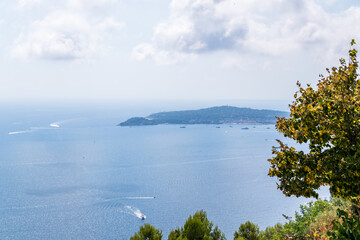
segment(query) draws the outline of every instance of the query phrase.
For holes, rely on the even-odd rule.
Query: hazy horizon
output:
[[[237,99],[219,100],[144,100],[122,100],[116,99],[112,100],[94,99],[82,100],[53,100],[49,101],[33,100],[27,101],[23,100],[13,101],[0,101],[0,108],[7,108],[20,109],[27,108],[31,110],[35,108],[46,110],[63,109],[61,110],[70,109],[78,110],[82,107],[84,110],[93,109],[115,109],[133,109],[141,112],[142,110],[154,113],[150,111],[163,111],[186,110],[193,110],[218,106],[233,106],[241,108],[266,109],[286,111],[290,111],[288,106],[292,101],[280,100],[241,100]]]

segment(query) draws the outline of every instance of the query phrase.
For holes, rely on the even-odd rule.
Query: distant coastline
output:
[[[147,126],[165,124],[179,124],[183,125],[194,124],[265,124],[272,124],[276,123],[276,117],[285,117],[289,116],[289,113],[284,111],[271,110],[261,109],[242,108],[231,106],[218,106],[196,110],[173,111],[154,113],[146,117],[133,117],[117,125],[120,126]]]

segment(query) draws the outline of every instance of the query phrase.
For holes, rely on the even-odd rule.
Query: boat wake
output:
[[[125,205],[120,201],[118,200],[125,199],[152,199],[156,197],[122,197],[124,198],[109,199],[103,200],[96,203],[100,208],[105,209],[111,209],[115,208],[119,211],[126,214],[137,217],[138,218],[144,220],[146,219],[146,215],[145,215],[137,208],[132,206],[126,205]]]
[[[122,199],[155,199],[155,197],[125,197]]]
[[[21,134],[33,132],[39,130],[44,130],[49,129],[60,128],[61,126],[61,124],[71,122],[79,119],[69,119],[67,120],[63,120],[54,122],[49,124],[49,126],[45,127],[30,127],[30,128],[25,130],[17,131],[8,132],[9,135]]]
[[[143,221],[146,217],[140,210],[134,207],[129,206],[125,206],[125,207],[129,212],[130,214],[135,216],[140,219],[143,219]]]
[[[116,211],[136,217],[142,220],[146,220],[146,215],[141,212],[138,208],[132,206],[126,205],[124,205],[120,202],[112,201],[101,201],[96,203],[95,204],[99,207],[101,207],[98,209],[107,210],[116,209]],[[71,202],[70,200],[70,202],[62,204],[52,204],[48,205],[46,204],[42,205],[24,206],[14,206],[2,208],[0,208],[0,212],[5,211],[20,211],[34,209],[55,209],[61,207],[85,206],[90,206],[95,203],[92,203],[88,201],[81,201]]]
[[[49,124],[51,126],[49,127],[57,128],[61,127],[62,124],[69,123],[81,120],[84,120],[81,118],[71,118],[73,119],[69,119],[57,121]]]
[[[20,134],[27,133],[34,131],[30,129],[27,130],[19,131],[8,132],[9,136],[10,135]]]
[[[128,199],[129,200],[147,200],[154,199],[157,197],[153,196],[127,196],[129,197],[125,197],[111,198],[103,200],[105,202],[113,201],[122,200]]]
[[[48,128],[38,127],[30,127],[30,128],[25,130],[17,131],[8,132],[9,135],[21,134],[28,133],[43,129],[47,129]]]

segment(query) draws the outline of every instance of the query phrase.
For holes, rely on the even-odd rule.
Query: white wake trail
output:
[[[9,135],[21,134],[33,132],[39,130],[43,130],[56,128],[60,128],[61,126],[61,124],[74,121],[78,119],[69,119],[67,120],[63,120],[54,122],[49,124],[49,126],[52,128],[46,127],[30,127],[30,128],[25,130],[17,131],[8,132]]]
[[[27,133],[34,131],[30,129],[27,130],[19,131],[8,132],[9,136],[10,135],[20,134]]]
[[[135,200],[143,200],[141,199],[146,200],[154,199],[157,197],[153,196],[128,196],[126,197],[122,197],[107,199],[103,201],[107,201],[122,200],[124,199]]]
[[[155,197],[125,197],[122,199],[155,199]]]
[[[124,207],[130,211],[130,215],[131,214],[135,216],[140,219],[144,219],[147,217],[137,208],[129,206],[126,206]]]
[[[30,128],[25,130],[17,131],[8,132],[9,135],[21,134],[33,132],[40,130],[45,130],[50,128],[46,127],[30,127]]]
[[[83,118],[73,118],[71,119],[67,119],[54,122],[49,124],[50,126],[54,128],[58,128],[61,127],[62,124],[69,123],[81,120],[83,120]]]

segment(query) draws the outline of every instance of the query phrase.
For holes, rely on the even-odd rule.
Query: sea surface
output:
[[[269,164],[266,160],[271,157],[272,146],[277,145],[274,139],[284,139],[276,131],[273,125],[186,125],[184,129],[177,125],[167,125],[136,127],[118,127],[117,124],[133,116],[146,116],[159,108],[123,107],[79,106],[68,105],[55,107],[50,105],[38,106],[19,104],[15,106],[1,105],[0,134],[0,239],[129,239],[145,222],[163,230],[165,240],[170,230],[183,225],[188,216],[203,208],[208,214],[208,218],[226,234],[227,239],[231,239],[241,223],[249,220],[259,225],[263,229],[278,222],[284,222],[283,214],[292,216],[299,206],[311,200],[303,198],[287,198],[276,187],[276,179],[268,177]],[[319,194],[324,198],[329,198],[327,190],[322,190]],[[146,215],[146,220],[139,219],[141,214]],[[288,144],[292,143],[285,139]]]

